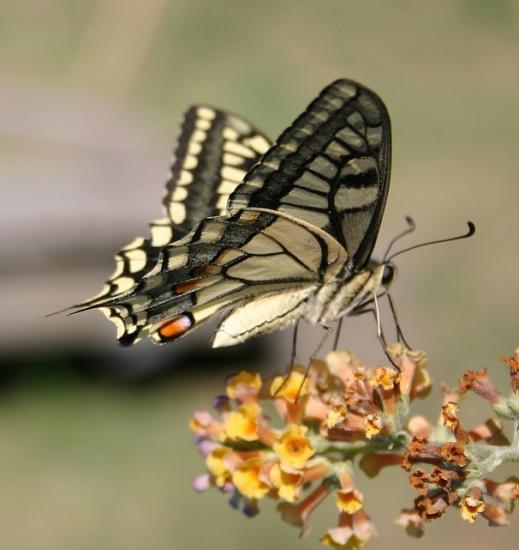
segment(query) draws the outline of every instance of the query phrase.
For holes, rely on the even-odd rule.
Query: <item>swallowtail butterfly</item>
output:
[[[375,93],[355,81],[341,79],[326,87],[273,145],[257,128],[238,116],[205,105],[191,107],[184,117],[164,204],[167,216],[150,224],[151,236],[137,239],[116,254],[117,269],[99,296],[75,306],[76,311],[98,308],[116,325],[118,342],[128,346],[147,336],[160,344],[183,337],[220,312],[225,312],[213,340],[213,347],[230,346],[289,325],[302,318],[326,328],[345,315],[353,313],[390,285],[394,270],[390,263],[371,260],[389,189],[391,150],[390,120],[385,105]]]

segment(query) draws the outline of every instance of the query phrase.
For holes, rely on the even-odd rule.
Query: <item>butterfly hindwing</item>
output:
[[[232,310],[219,329],[214,344],[218,346],[230,345],[246,339],[254,334],[268,332],[295,320],[294,315],[300,316],[311,295],[315,293],[321,284],[339,271],[346,260],[344,249],[323,231],[272,212],[258,211],[244,211],[231,218],[221,217],[205,219],[185,238],[166,247],[157,265],[132,292],[102,305],[116,313],[120,321],[119,342],[127,345],[145,336],[151,336],[157,343],[172,341],[192,331],[218,312]],[[259,305],[254,311],[253,303]]]
[[[389,186],[390,160],[390,122],[386,108],[378,96],[358,83],[348,80],[338,80],[326,88],[279,138],[276,143],[248,173],[243,182],[230,197],[229,208],[231,212],[244,208],[261,207],[287,213],[325,230],[346,248],[350,257],[349,272],[362,268],[369,260],[380,225]]]
[[[125,294],[137,284],[156,264],[164,246],[183,237],[199,222],[205,218],[223,213],[229,197],[247,171],[255,164],[270,145],[269,140],[248,122],[236,115],[204,105],[192,106],[185,114],[171,169],[171,175],[166,185],[166,195],[163,202],[168,217],[150,223],[150,238],[137,237],[115,255],[116,269],[99,294],[93,298],[76,305],[74,309],[85,309]],[[104,306],[102,312],[116,324],[120,333],[123,325],[118,310]]]
[[[223,347],[238,344],[254,336],[264,334],[286,327],[304,315],[308,307],[308,302],[316,290],[315,286],[307,285],[300,288],[288,288],[278,293],[266,294],[233,309],[221,322],[215,334],[213,341],[213,347]]]
[[[199,222],[208,217],[225,214],[228,197],[236,188],[250,168],[257,163],[263,153],[270,147],[271,143],[262,133],[241,117],[204,105],[198,105],[190,108],[185,114],[171,171],[171,177],[167,184],[167,192],[163,202],[167,213],[179,232],[185,235]]]
[[[172,241],[175,237],[174,228],[168,218],[161,218],[150,223],[150,234],[149,238],[138,237],[118,251],[115,256],[116,267],[112,275],[106,282],[101,292],[92,298],[74,306],[73,309],[84,309],[90,307],[94,307],[98,304],[116,296],[123,295],[135,286],[149,271],[156,263],[163,247]],[[110,319],[113,312],[103,311]]]

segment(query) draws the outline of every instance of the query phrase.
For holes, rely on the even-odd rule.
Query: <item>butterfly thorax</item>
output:
[[[335,280],[324,285],[320,288],[309,308],[307,319],[312,323],[327,327],[331,325],[343,316],[351,313],[355,308],[368,301],[374,294],[378,294],[381,290],[389,285],[393,279],[394,267],[388,263],[381,263],[372,259],[365,268],[344,280]]]

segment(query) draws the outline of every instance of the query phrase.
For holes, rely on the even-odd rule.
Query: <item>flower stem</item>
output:
[[[519,462],[519,443],[514,436],[514,444],[507,446],[502,446],[484,445],[473,443],[467,448],[467,455],[471,461],[470,469],[472,478],[477,477],[481,478],[492,472],[502,464],[508,462]],[[518,433],[516,431],[514,435]]]
[[[370,452],[384,452],[382,451],[392,452],[404,450],[408,442],[407,438],[403,438],[401,433],[384,436],[378,436],[369,441],[364,440],[351,442],[347,441],[330,441],[320,436],[313,437],[313,443],[316,449],[319,454],[329,454],[338,453],[344,460],[349,459],[359,454],[364,454]]]

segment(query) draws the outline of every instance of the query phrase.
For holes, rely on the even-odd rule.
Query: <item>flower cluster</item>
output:
[[[434,426],[421,416],[408,416],[413,399],[426,397],[432,387],[424,352],[406,350],[400,343],[386,349],[394,365],[367,369],[351,352],[331,352],[324,361],[314,360],[307,369],[296,365],[287,376],[264,380],[257,374],[243,371],[227,380],[226,394],[215,398],[215,414],[196,412],[190,423],[208,471],[194,480],[194,489],[201,491],[213,486],[230,495],[230,503],[250,516],[258,513],[258,502],[267,497],[278,500],[277,508],[283,520],[299,528],[303,536],[309,531],[309,519],[313,510],[328,497],[334,497],[339,523],[321,536],[321,543],[334,548],[361,549],[376,531],[364,508],[364,497],[354,480],[353,465],[357,458],[360,469],[373,478],[386,466],[397,465],[410,472],[409,481],[418,494],[413,507],[402,511],[398,521],[410,535],[421,536],[425,523],[441,516],[449,506],[457,506],[462,518],[472,523],[481,514],[493,525],[507,525],[515,500],[519,498],[519,479],[511,478],[500,484],[486,477],[503,462],[519,460],[519,349],[515,356],[502,358],[509,367],[512,389],[510,397],[504,397],[494,385],[485,370],[465,373],[457,390],[443,387],[443,402],[438,421]],[[489,401],[498,417],[514,422],[513,442],[504,435],[500,420],[493,418],[473,430],[466,430],[459,418],[460,401],[468,390]]]
[[[424,523],[441,516],[450,505],[457,506],[463,519],[472,524],[480,514],[487,519],[491,526],[501,526],[509,524],[509,516],[513,510],[515,500],[519,499],[519,478],[514,477],[500,483],[485,477],[503,463],[519,461],[519,360],[519,348],[514,357],[501,357],[509,367],[512,390],[510,396],[504,397],[494,384],[484,368],[476,372],[468,370],[460,380],[458,389],[452,390],[444,385],[442,409],[438,425],[434,427],[424,420],[421,437],[414,437],[408,445],[400,466],[410,471],[418,463],[430,465],[430,469],[418,468],[411,473],[409,480],[418,493],[413,509],[403,511],[398,521],[412,534],[419,536],[423,533]],[[469,390],[488,401],[499,418],[490,418],[483,424],[471,430],[466,429],[459,418],[460,401]],[[513,424],[512,443],[503,431],[501,420],[511,420]]]

